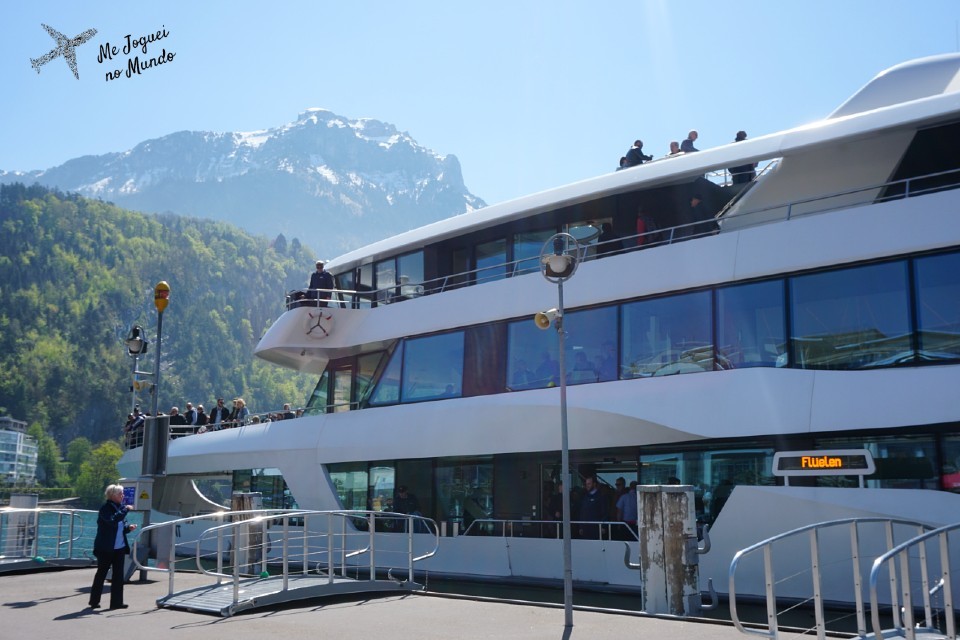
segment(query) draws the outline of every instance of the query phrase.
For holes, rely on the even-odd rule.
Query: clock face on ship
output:
[[[333,325],[333,318],[331,313],[322,309],[318,309],[307,313],[305,318],[304,329],[306,335],[311,338],[316,339],[322,339],[328,337],[332,331]]]

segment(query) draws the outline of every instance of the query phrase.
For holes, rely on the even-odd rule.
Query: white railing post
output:
[[[369,548],[369,581],[375,581],[376,577],[375,546],[375,513],[371,511],[368,515],[368,526]]]
[[[413,527],[413,516],[408,516],[411,518],[410,525],[411,525],[408,529],[407,541],[408,545],[408,584],[413,584],[413,566],[414,548]]]
[[[288,561],[288,548],[289,526],[289,516],[285,515],[283,519],[282,555],[282,588],[285,592],[288,588]]]
[[[334,571],[333,545],[332,514],[328,513],[327,516],[327,560],[328,584],[332,584]]]

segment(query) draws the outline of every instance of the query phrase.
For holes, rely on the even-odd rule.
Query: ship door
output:
[[[333,386],[333,412],[343,412],[351,410],[353,406],[353,366],[349,364],[344,366],[334,369],[332,382]]]

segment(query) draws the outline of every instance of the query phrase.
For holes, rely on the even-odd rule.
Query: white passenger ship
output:
[[[645,485],[677,480],[695,488],[698,518],[711,525],[712,550],[701,558],[701,577],[723,586],[734,551],[795,526],[842,517],[889,515],[939,525],[957,520],[960,500],[960,189],[960,54],[903,63],[880,74],[823,121],[721,147],[662,159],[458,216],[374,244],[328,262],[339,289],[328,307],[289,295],[287,308],[260,341],[255,354],[272,363],[321,376],[303,416],[172,440],[165,479],[156,486],[156,509],[175,516],[213,510],[209,487],[263,492],[266,507],[393,509],[396,488],[406,484],[423,514],[445,524],[446,536],[427,568],[433,576],[550,581],[562,579],[561,547],[548,508],[560,474],[559,378],[566,375],[573,490],[594,474],[606,488],[619,477]],[[543,242],[557,232],[569,232],[582,242],[582,263],[564,286],[567,371],[559,371],[557,334],[535,326],[534,314],[557,306],[557,289],[539,273]],[[776,452],[869,449],[877,468],[858,489],[856,477],[832,476],[784,481],[771,472]],[[573,580],[583,585],[636,588],[639,574],[626,568],[614,527],[573,541]],[[760,172],[743,185],[723,179],[729,168],[756,164]],[[139,473],[139,448],[124,456],[120,469],[132,478]],[[760,581],[739,591],[764,593]]]

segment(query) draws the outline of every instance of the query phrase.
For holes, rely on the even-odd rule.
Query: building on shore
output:
[[[35,438],[26,433],[27,423],[4,416],[0,418],[0,483],[11,485],[31,485],[35,484],[38,455],[38,444]]]

